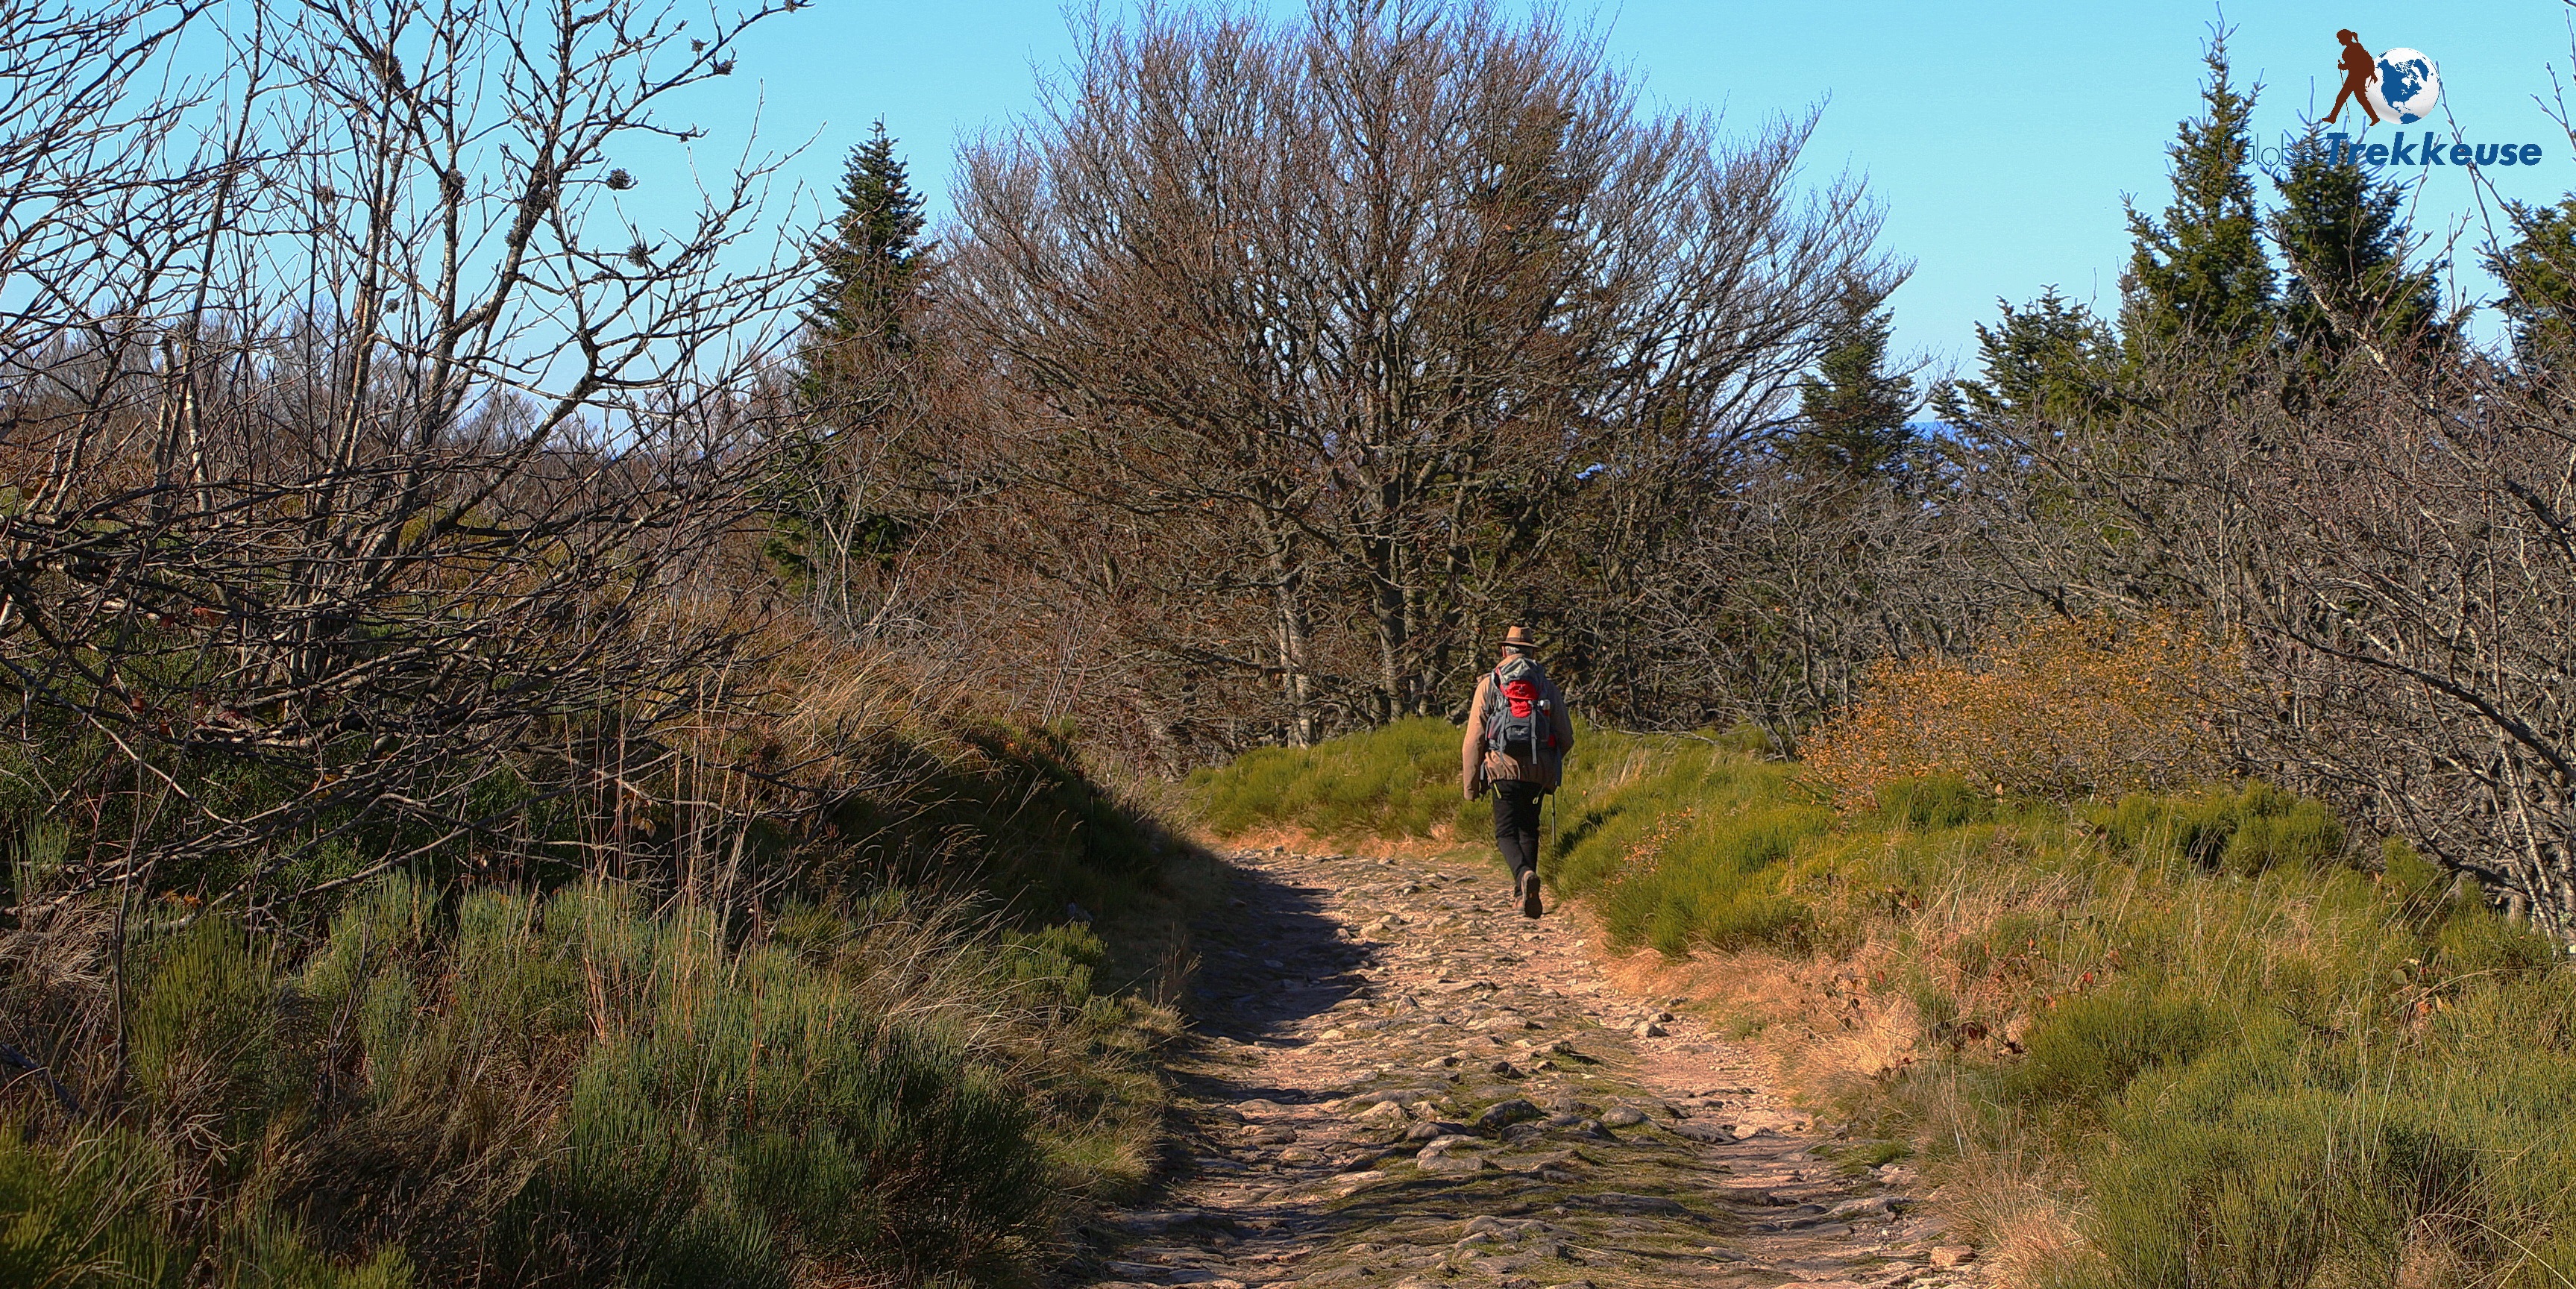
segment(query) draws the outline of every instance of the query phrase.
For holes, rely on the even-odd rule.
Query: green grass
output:
[[[1460,791],[1460,729],[1436,718],[1415,718],[1310,748],[1257,748],[1224,767],[1195,770],[1186,783],[1202,823],[1219,834],[1232,835],[1272,826],[1293,826],[1321,836],[1341,838],[1422,839],[1449,835],[1483,806],[1465,802]]]
[[[284,908],[256,923],[193,902],[194,888],[139,892],[124,924],[122,1007],[108,969],[118,892],[54,898],[96,837],[90,827],[39,821],[24,778],[0,764],[0,893],[37,911],[0,924],[0,1040],[45,1055],[84,1104],[72,1113],[21,1079],[0,1102],[0,1284],[379,1287],[459,1283],[784,1286],[792,1283],[1037,1284],[1096,1207],[1137,1197],[1166,1128],[1160,1055],[1177,1019],[1150,999],[1200,875],[1188,850],[1132,799],[1085,774],[1065,732],[958,723],[869,740],[861,783],[805,833],[757,821],[742,856],[775,894],[715,905],[661,884],[525,868],[477,881],[440,862],[350,888],[336,904]]]
[[[40,1138],[0,1132],[0,1279],[13,1283],[170,1284],[210,1256],[232,1283],[366,1286],[446,1282],[474,1272],[561,1283],[788,1285],[803,1267],[1011,1283],[1036,1273],[1054,1221],[1085,1195],[1134,1183],[1134,1135],[1103,1131],[1130,1087],[1110,1086],[1103,1068],[1122,1063],[1150,1086],[1146,1014],[1092,988],[1104,947],[1078,926],[983,940],[973,924],[928,917],[893,898],[852,913],[793,908],[778,935],[740,938],[703,910],[643,908],[631,887],[582,882],[547,895],[488,888],[450,899],[404,876],[380,880],[338,914],[321,949],[296,968],[231,922],[209,918],[147,946],[133,1009],[134,1121],[191,1125],[184,1136],[57,1122]],[[188,1172],[222,1202],[199,1217],[172,1211],[162,1198]],[[1051,1058],[1012,1055],[1015,1029],[1070,1049]]]
[[[2576,978],[2557,949],[2397,842],[2363,849],[2326,807],[2257,782],[2066,807],[1983,795],[1952,779],[1889,783],[1870,812],[1836,818],[1786,765],[1708,739],[1594,734],[1577,749],[1544,867],[1560,890],[1592,901],[1615,941],[1682,953],[1760,946],[1831,962],[1838,985],[1785,1016],[1748,1009],[1720,1020],[1782,1043],[1794,1062],[1839,1059],[1825,1043],[1864,1002],[1911,1025],[1912,1045],[1883,1069],[1811,1068],[1809,1081],[1873,1141],[1848,1152],[1856,1169],[1914,1150],[1936,1178],[2040,1167],[2061,1183],[2025,1182],[2082,1234],[2084,1247],[2034,1273],[2036,1283],[2075,1289],[2318,1289],[2403,1283],[2537,1286],[2576,1283]],[[1455,731],[1420,722],[1293,753],[1263,753],[1193,779],[1203,819],[1221,831],[1257,824],[1420,838],[1455,794]],[[2007,1236],[1963,1206],[1963,1234]]]
[[[1746,735],[1723,739],[1647,737],[1583,728],[1563,788],[1549,805],[1550,840],[1541,870],[1567,895],[1600,894],[1614,936],[1679,952],[1693,944],[1733,946],[1760,940],[1794,941],[1808,924],[1804,907],[1780,891],[1781,865],[1799,840],[1830,827],[1832,815],[1795,790],[1793,767],[1748,756]],[[1294,827],[1320,837],[1351,841],[1447,839],[1463,849],[1489,848],[1488,805],[1464,801],[1459,791],[1459,729],[1436,719],[1417,718],[1305,749],[1258,749],[1223,767],[1195,771],[1187,784],[1199,821],[1222,836],[1271,827]]]

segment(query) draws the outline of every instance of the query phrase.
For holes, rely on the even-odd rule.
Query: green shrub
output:
[[[1717,746],[1745,756],[1762,757],[1787,755],[1789,751],[1779,736],[1759,725],[1748,722],[1733,727],[1714,739]]]
[[[2124,852],[2139,857],[2176,856],[2211,865],[2232,835],[2235,820],[2227,808],[2233,797],[2224,793],[2188,798],[2143,793],[2126,795],[2100,820],[2109,839]]]
[[[2232,792],[2224,787],[2182,796],[2135,794],[2125,797],[2099,820],[2113,843],[2133,856],[2171,855],[2250,877],[2280,866],[2315,868],[2333,865],[2342,855],[2345,832],[2323,803],[2289,794],[2258,780]]]
[[[2452,973],[2463,975],[2509,975],[2539,971],[2557,964],[2565,956],[2549,940],[2526,923],[2511,921],[2474,902],[2456,908],[2440,925],[2433,941],[2442,966]]]
[[[1423,716],[1331,740],[1310,748],[1267,748],[1250,751],[1226,766],[1193,771],[1187,784],[1202,823],[1222,836],[1264,827],[1289,826],[1327,837],[1430,838],[1455,829],[1471,808],[1459,791],[1461,730],[1445,721]]]
[[[2455,876],[2425,859],[2401,838],[2390,837],[2382,845],[2380,880],[2385,897],[2411,922],[2421,924],[2440,915],[2449,904]]]
[[[351,1262],[337,1261],[311,1246],[302,1227],[272,1212],[262,1211],[227,1241],[219,1257],[213,1284],[220,1289],[407,1289],[415,1283],[415,1270],[401,1249],[385,1248]]]
[[[2231,872],[2249,876],[2282,866],[2321,868],[2338,861],[2343,848],[2344,828],[2322,802],[2292,796],[2262,783],[2250,784],[2240,798],[2242,819],[2221,856],[2221,865]]]
[[[565,1146],[499,1216],[494,1236],[503,1264],[585,1280],[672,1287],[701,1284],[784,1286],[788,1271],[763,1215],[742,1203],[732,1159],[683,1114],[661,1087],[663,1050],[631,1038],[595,1050],[574,1083],[565,1115]]]
[[[127,1045],[137,1086],[170,1113],[211,1118],[229,1144],[254,1139],[261,1115],[286,1090],[278,1030],[280,997],[265,960],[235,923],[220,917],[204,917],[186,930],[151,946],[130,1011]]]
[[[1089,927],[1063,923],[1034,933],[1005,931],[1000,948],[1002,970],[1023,1006],[1080,1009],[1092,999],[1095,979],[1107,956],[1106,946]]]
[[[803,1095],[763,1114],[764,1129],[748,1157],[753,1193],[789,1219],[809,1250],[826,1256],[872,1256],[889,1249],[902,1265],[935,1268],[969,1265],[1003,1239],[1021,1233],[1045,1211],[1052,1178],[1024,1104],[952,1041],[896,1027],[849,1051]]]
[[[2215,1119],[2154,1113],[2152,1130],[2121,1133],[2119,1149],[2094,1153],[2084,1175],[2098,1209],[2087,1233],[2119,1285],[2149,1289],[2224,1286],[2234,1289],[2282,1289],[2310,1284],[2334,1237],[2336,1193],[2346,1180],[2335,1172],[2334,1099],[2304,1090],[2229,1099]]]
[[[1094,1187],[1131,1187],[1142,1174],[1138,1115],[1156,1104],[1131,1001],[1096,992],[1107,946],[1086,927],[987,934],[891,895],[862,903],[885,921],[796,906],[777,940],[740,933],[700,906],[646,909],[633,887],[584,882],[549,895],[486,887],[443,903],[425,883],[394,875],[355,892],[297,974],[275,972],[272,946],[211,915],[138,951],[130,1030],[135,1085],[148,1111],[186,1125],[186,1134],[83,1136],[76,1120],[32,1136],[0,1129],[0,1283],[282,1285],[364,1289],[481,1279],[664,1286],[789,1284],[804,1266],[905,1283],[1023,1278],[1065,1206]],[[996,1060],[996,1026],[1052,1034],[1060,1049],[1018,1064]],[[175,1199],[182,1182],[208,1188],[193,1210]]]
[[[1606,926],[1619,943],[1645,942],[1668,954],[1681,954],[1697,943],[1728,950],[1756,943],[1793,943],[1810,922],[1807,906],[1779,890],[1783,864],[1799,841],[1823,833],[1834,822],[1832,812],[1816,806],[1791,805],[1697,820],[1639,858],[1647,865],[1611,885],[1601,905]]]
[[[167,1188],[171,1168],[166,1156],[145,1141],[121,1132],[81,1140],[55,1151],[33,1145],[19,1124],[0,1119],[0,1284],[92,1289],[179,1285],[192,1257],[163,1238],[152,1215],[153,1201]]]
[[[2007,1089],[2022,1098],[2096,1106],[2121,1093],[2140,1073],[2157,1067],[2184,1064],[2221,1039],[2229,1025],[2210,1001],[2128,981],[2100,993],[2068,998],[2049,1011],[2026,1038],[2027,1056],[2008,1076]]]
[[[761,945],[733,958],[711,920],[685,910],[658,919],[637,915],[622,890],[583,886],[560,893],[547,903],[542,927],[551,952],[475,954],[457,992],[486,998],[477,1014],[540,1026],[577,1019],[556,1009],[577,979],[614,981],[624,1023],[583,1060],[564,1119],[567,1147],[512,1204],[501,1225],[511,1259],[531,1264],[560,1256],[565,1274],[608,1276],[631,1284],[782,1283],[794,1257],[934,1270],[975,1263],[1043,1217],[1051,1194],[1046,1152],[1024,1101],[956,1041],[887,1020],[791,950]],[[460,910],[460,938],[473,917],[496,947],[516,941],[527,919],[477,895]],[[1058,959],[1098,944],[1084,934],[1037,941]],[[528,957],[571,963],[568,973],[524,965]]]
[[[1654,869],[1670,843],[1694,829],[1739,812],[1765,810],[1797,798],[1794,768],[1759,761],[1697,740],[1606,734],[1579,743],[1562,791],[1554,800],[1557,823],[1541,868],[1567,895],[1583,895],[1631,880]]]
[[[2327,1050],[2213,1050],[2195,1063],[2139,1081],[2109,1120],[2109,1142],[2089,1152],[2084,1174],[2095,1205],[2089,1235],[2116,1283],[2142,1286],[2391,1284],[2411,1257],[2411,1283],[2551,1284],[2576,1262],[2564,1237],[2570,1145],[2563,1124],[2576,1069],[2564,1052],[2538,1059],[2465,1051],[2442,1039],[2418,1061],[2387,1055],[2368,1081],[2356,1081]],[[2480,1046],[2505,1036],[2483,1028]]]
[[[314,1248],[299,1225],[262,1200],[205,1215],[212,1255],[201,1260],[201,1242],[172,1229],[165,1220],[165,1199],[178,1171],[167,1146],[130,1130],[80,1131],[51,1148],[31,1143],[18,1124],[0,1124],[0,1284],[69,1289],[140,1289],[151,1286],[207,1285],[217,1289],[407,1289],[416,1281],[409,1261],[399,1249],[385,1248],[354,1258],[333,1258]]]
[[[1946,776],[1895,779],[1877,786],[1878,817],[1896,826],[1939,829],[1948,828],[1993,817],[1993,799],[1976,791],[1960,778]]]

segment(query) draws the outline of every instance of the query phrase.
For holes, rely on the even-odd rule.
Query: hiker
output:
[[[1492,790],[1496,842],[1514,874],[1515,891],[1526,917],[1537,918],[1543,912],[1538,864],[1541,799],[1560,785],[1564,760],[1574,744],[1573,726],[1563,695],[1537,662],[1537,640],[1527,628],[1516,625],[1507,629],[1498,666],[1481,678],[1472,703],[1462,743],[1462,788],[1470,801]]]

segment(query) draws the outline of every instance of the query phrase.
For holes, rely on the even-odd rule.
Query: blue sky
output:
[[[1743,126],[1822,102],[1826,110],[1808,161],[1820,175],[1846,168],[1864,174],[1888,208],[1886,246],[1917,261],[1916,277],[1895,297],[1898,345],[1941,367],[1974,359],[1974,324],[1993,318],[1995,299],[2026,300],[2050,284],[2111,309],[2128,244],[2119,204],[2124,193],[2159,211],[2168,199],[2163,147],[2196,104],[2200,48],[2220,10],[2187,4],[1626,1],[1564,10],[1604,29],[1611,54],[1638,72],[1652,103],[1715,108]],[[881,115],[940,211],[956,143],[1032,109],[1039,75],[1061,67],[1071,48],[1065,11],[1045,3],[821,1],[758,32],[737,74],[684,107],[713,132],[700,146],[728,158],[757,112],[768,146],[815,142],[790,171],[818,192],[832,186],[845,151]],[[2576,151],[2538,103],[2569,70],[2569,9],[2552,0],[2443,5],[2340,2],[2229,4],[2224,13],[2240,81],[2263,83],[2255,123],[2271,143],[2331,102],[2337,85],[2335,29],[2352,26],[2374,53],[2399,45],[2429,53],[2441,67],[2447,123],[2472,141],[2543,143],[2548,157],[2539,168],[2490,171],[2502,196],[2548,201],[2576,188]],[[2415,207],[2419,229],[2446,238],[2461,228],[2455,286],[2472,297],[2494,292],[2474,261],[2485,221],[2467,174],[2424,172]]]

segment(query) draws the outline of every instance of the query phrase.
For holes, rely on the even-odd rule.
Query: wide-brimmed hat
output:
[[[1540,646],[1537,638],[1525,626],[1515,625],[1508,628],[1502,642],[1505,646],[1534,651]]]

